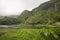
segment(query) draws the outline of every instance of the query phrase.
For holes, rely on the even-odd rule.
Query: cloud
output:
[[[0,15],[15,15],[19,14],[24,10],[31,10],[39,5],[44,2],[49,1],[47,0],[0,0]]]

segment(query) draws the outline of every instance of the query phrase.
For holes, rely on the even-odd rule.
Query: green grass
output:
[[[0,29],[0,40],[60,40],[60,33],[59,35],[60,31],[60,28],[42,28],[38,29]]]
[[[56,22],[55,25],[60,26],[60,22]]]

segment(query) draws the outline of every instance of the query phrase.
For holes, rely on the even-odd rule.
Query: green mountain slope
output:
[[[18,18],[19,21],[20,19],[21,23],[24,23],[30,16],[31,18],[32,13],[30,11],[26,10],[24,10]]]
[[[60,25],[60,0],[51,0],[42,4],[38,7],[34,9],[29,13],[30,12],[24,12],[20,15],[21,19],[25,24],[38,25],[38,24],[47,25],[45,24],[51,25],[56,24],[57,21]],[[24,22],[24,20],[25,20],[25,21]]]
[[[51,25],[55,26],[58,25],[56,26],[60,26],[60,0],[51,0],[47,2],[46,2],[35,8],[31,11],[25,10],[20,14],[22,15],[16,16],[9,16],[2,19],[0,19],[0,24],[5,24],[5,25],[9,24],[7,25],[12,24],[20,24],[25,25],[26,24],[32,26],[30,25],[35,25],[33,26],[37,25],[42,26],[40,25],[45,25],[49,26],[47,25],[53,26]]]

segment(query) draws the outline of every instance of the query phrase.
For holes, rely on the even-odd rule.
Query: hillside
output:
[[[41,27],[60,27],[60,0],[51,0],[49,1],[44,3],[35,8],[31,11],[25,10],[21,13],[22,14],[18,16],[18,15],[13,16],[15,15],[5,17],[2,19],[0,19],[0,24],[3,25],[15,25],[13,24],[17,25],[16,24],[20,27],[22,27],[26,28],[24,27],[29,28],[27,27],[31,28],[31,27],[35,28],[36,26]]]
[[[21,14],[20,16],[19,14],[18,20],[22,21],[21,22],[21,23],[25,23],[24,22],[33,15],[32,14],[30,11],[26,10],[24,10]]]
[[[31,25],[41,25],[39,26],[44,25],[49,25],[51,27],[52,26],[53,27],[57,27],[58,26],[59,28],[60,24],[60,0],[51,0],[42,4],[38,7],[32,10],[32,12],[31,10],[29,14],[29,12],[24,12],[19,16],[23,18],[20,19],[23,21],[25,20],[24,24]],[[25,19],[26,17],[26,21]],[[27,14],[27,15],[26,16],[26,14]],[[28,16],[29,16],[29,17],[28,18]]]
[[[10,28],[0,28],[0,40],[60,40],[60,0],[51,0],[40,5],[37,8],[35,8],[32,11],[25,10],[21,13],[21,15],[18,16],[7,16],[7,17],[3,17],[3,18],[2,17],[0,18],[0,27],[1,25],[17,25],[16,28],[12,28],[11,26]],[[2,18],[2,19],[1,19]],[[14,26],[15,27],[15,26]]]

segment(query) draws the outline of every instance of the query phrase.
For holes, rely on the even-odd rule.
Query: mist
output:
[[[50,1],[48,0],[0,0],[0,16],[4,16],[13,15],[20,15],[22,11],[27,10],[31,11],[33,9],[36,7],[37,7],[41,4],[47,1]]]

